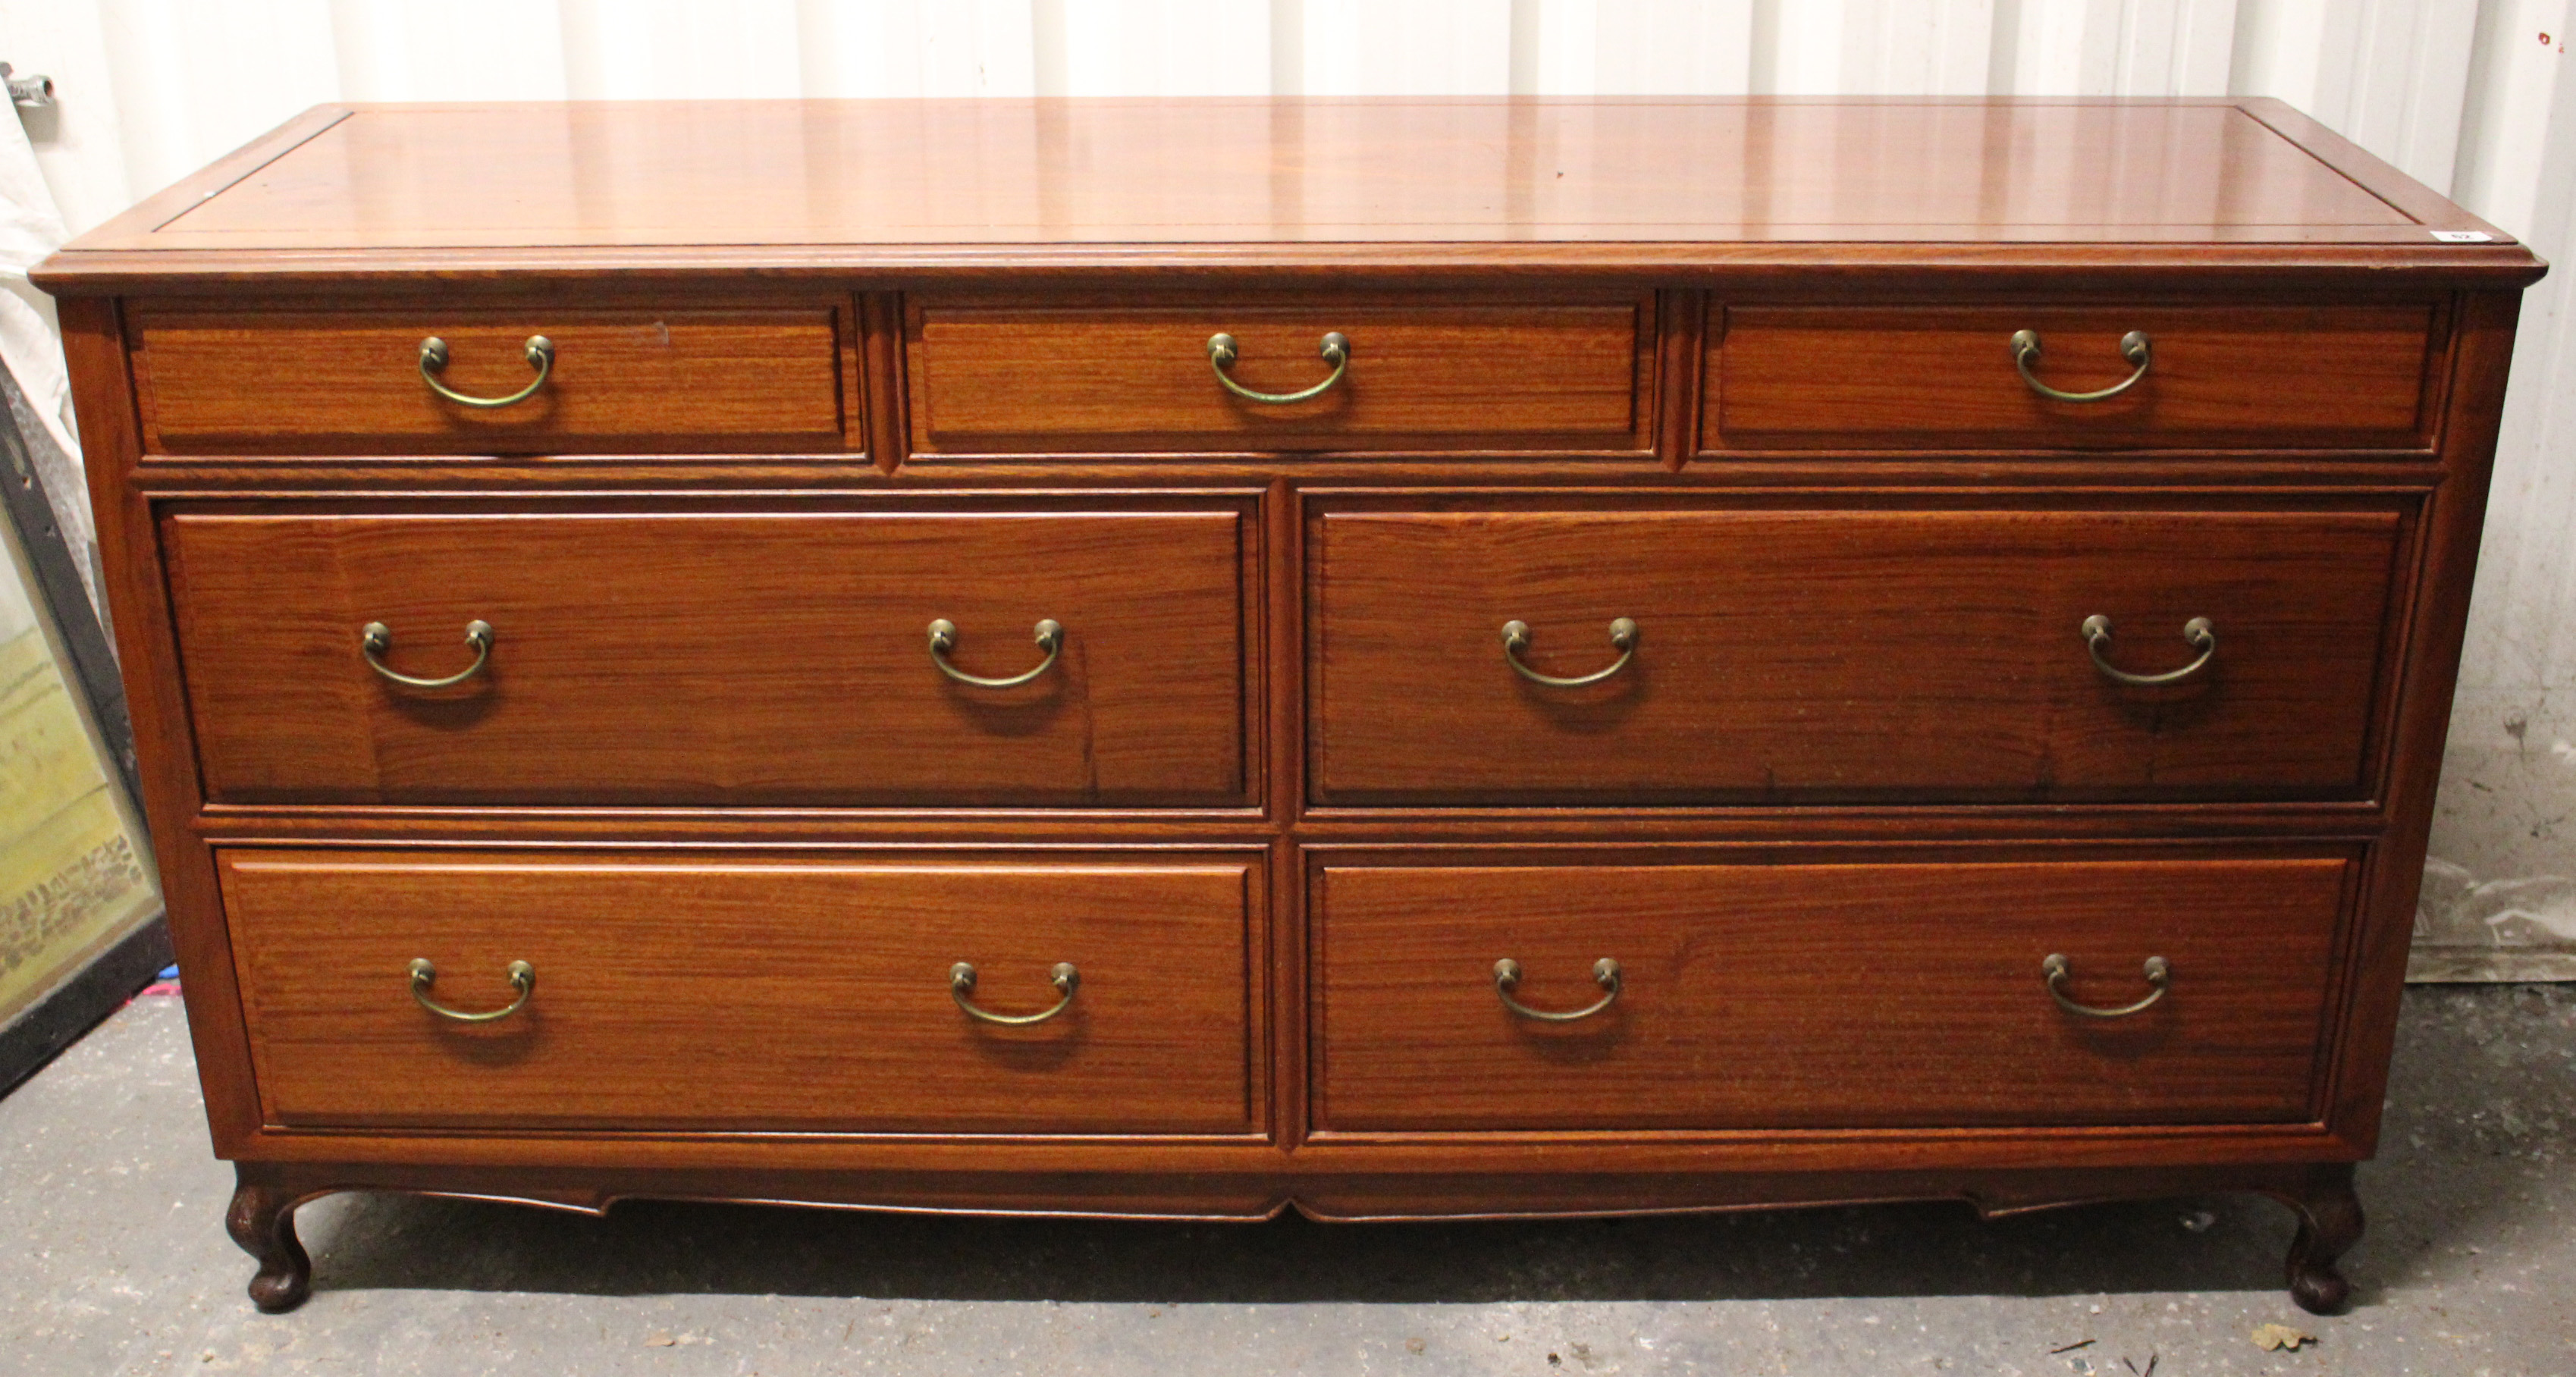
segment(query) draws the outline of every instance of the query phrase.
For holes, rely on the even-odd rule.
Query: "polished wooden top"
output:
[[[75,242],[46,274],[68,286],[91,274],[406,267],[604,269],[709,260],[780,267],[1126,266],[1176,255],[1214,266],[1396,260],[1453,267],[1516,263],[1711,266],[1849,246],[1972,246],[2006,262],[2042,262],[2105,246],[2297,246],[2403,250],[2412,265],[2531,263],[2505,236],[2276,101],[1377,98],[1341,99],[743,101],[323,107]],[[2485,243],[2445,244],[2434,231],[2488,235]]]

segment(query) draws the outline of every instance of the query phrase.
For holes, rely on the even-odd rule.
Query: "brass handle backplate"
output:
[[[450,1020],[466,1023],[490,1023],[517,1013],[529,1001],[533,988],[533,967],[529,962],[522,960],[511,961],[505,969],[506,980],[516,996],[506,1006],[488,1012],[467,1012],[448,1007],[433,1000],[428,992],[436,977],[436,969],[428,958],[416,958],[409,963],[410,990],[416,1001],[431,1013]]]
[[[1054,619],[1042,619],[1035,624],[1035,643],[1046,652],[1044,659],[1032,669],[1013,676],[988,678],[971,674],[957,668],[946,657],[955,646],[958,632],[955,624],[943,618],[932,621],[928,628],[929,651],[934,662],[943,673],[956,681],[984,688],[1009,688],[1030,682],[1043,674],[1056,663],[1063,645],[1063,627]]]
[[[2151,362],[2150,338],[2142,331],[2130,331],[2119,341],[2119,353],[2134,369],[2129,378],[2105,388],[2083,392],[2069,392],[2052,387],[2038,379],[2031,370],[2042,354],[2042,340],[2036,331],[2023,328],[2010,336],[2010,348],[2015,367],[2023,380],[2033,392],[2049,400],[2072,403],[2096,402],[2114,397],[2132,388],[2148,374]]]
[[[2104,652],[2113,640],[2112,625],[2107,615],[2095,614],[2084,619],[2079,628],[2094,663],[2102,674],[2120,683],[2136,686],[2157,686],[2181,682],[2201,672],[2213,659],[2217,643],[2213,624],[2208,617],[2193,617],[2184,624],[2183,637],[2188,645],[2199,651],[2197,658],[2176,669],[2154,674],[2139,674],[2116,668],[2105,659]]]
[[[1517,1001],[1513,994],[1522,977],[1521,967],[1514,959],[1504,958],[1496,962],[1492,969],[1495,990],[1502,1004],[1514,1014],[1532,1020],[1555,1023],[1568,1023],[1588,1018],[1606,1011],[1618,998],[1624,985],[1621,967],[1615,959],[1603,958],[1594,963],[1592,973],[1596,984],[1605,991],[1604,996],[1592,1004],[1578,1010],[1555,1012],[1532,1008]]]
[[[1531,632],[1527,624],[1518,620],[1509,621],[1502,626],[1501,635],[1505,659],[1518,674],[1533,682],[1553,687],[1578,687],[1606,680],[1626,667],[1632,658],[1639,633],[1637,623],[1630,618],[1621,617],[1610,622],[1609,642],[1622,653],[1610,665],[1589,674],[1567,677],[1552,676],[1533,669],[1519,657],[1529,643]]]
[[[1322,381],[1298,391],[1286,393],[1267,393],[1247,388],[1232,378],[1226,370],[1237,360],[1237,342],[1229,333],[1214,334],[1207,343],[1207,353],[1216,377],[1228,391],[1245,399],[1264,404],[1289,404],[1312,399],[1330,389],[1343,377],[1349,360],[1350,348],[1348,338],[1339,332],[1329,332],[1322,337],[1319,353],[1321,358],[1332,366],[1332,370]]]
[[[979,1007],[969,999],[977,982],[977,970],[971,963],[960,961],[951,966],[950,975],[952,997],[960,1009],[979,1021],[1006,1026],[1027,1026],[1046,1022],[1063,1013],[1072,1002],[1079,988],[1079,972],[1071,962],[1059,962],[1050,970],[1050,982],[1060,994],[1059,1000],[1051,1007],[1033,1014],[1019,1015],[998,1014]]]
[[[2151,956],[2144,962],[2143,973],[2152,990],[2147,996],[2126,1006],[2106,1008],[2081,1004],[2069,998],[2060,988],[2071,972],[2070,960],[2062,954],[2049,954],[2043,961],[2043,974],[2047,992],[2063,1010],[2076,1015],[2099,1019],[2119,1018],[2137,1014],[2157,1003],[2169,990],[2170,970],[2168,961],[2163,956]]]
[[[434,336],[423,339],[419,348],[418,365],[421,376],[430,389],[442,398],[467,407],[493,409],[511,406],[534,395],[547,382],[555,355],[555,346],[546,336],[538,335],[525,340],[522,353],[535,372],[533,379],[518,391],[502,397],[482,397],[458,392],[444,385],[437,376],[449,364],[450,348],[443,339]]]
[[[362,627],[361,642],[362,655],[373,670],[388,681],[417,688],[441,688],[461,683],[484,670],[495,638],[493,629],[488,622],[477,619],[467,623],[465,639],[475,650],[475,658],[466,668],[450,675],[432,678],[407,675],[390,668],[379,657],[390,649],[392,632],[383,622],[371,622]]]

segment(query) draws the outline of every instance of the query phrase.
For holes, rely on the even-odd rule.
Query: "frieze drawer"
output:
[[[843,377],[846,307],[606,309],[588,305],[504,310],[440,305],[368,311],[144,310],[133,321],[136,387],[148,449],[168,454],[509,454],[563,452],[862,450],[859,403]]]
[[[1967,448],[2422,448],[2426,446],[2434,344],[2441,312],[2430,303],[2326,306],[2087,306],[1949,307],[1729,306],[1712,317],[1703,449]]]
[[[925,458],[947,453],[1592,450],[1644,452],[1650,445],[1653,309],[1642,301],[1445,304],[1216,302],[1163,307],[1115,304],[1049,306],[954,304],[933,298],[912,305],[909,338],[913,449]]]

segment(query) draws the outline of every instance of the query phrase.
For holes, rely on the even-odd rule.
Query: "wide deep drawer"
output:
[[[1702,448],[2113,447],[2424,447],[2431,414],[2427,385],[2437,310],[2420,305],[2311,307],[1731,307],[1716,311],[1710,325]],[[2079,395],[2119,386],[2135,373],[2136,381],[2117,394],[2093,400],[2059,400],[2039,389]],[[2016,362],[2025,331],[2036,352]]]
[[[1016,805],[1238,805],[1246,794],[1242,508],[1183,510],[467,514],[184,510],[163,520],[175,622],[208,798],[218,802]],[[432,681],[467,673],[444,688],[396,682],[391,674]],[[933,653],[933,622],[948,627],[946,649]]]
[[[330,312],[144,311],[133,320],[134,360],[147,450],[168,453],[463,453],[856,450],[857,398],[844,396],[840,311],[831,306],[736,310],[477,309],[417,308]],[[443,345],[443,365],[424,364],[424,346],[433,339]],[[462,396],[507,405],[475,405],[440,395],[440,385]]]
[[[1249,977],[1255,869],[1242,861],[964,863],[635,859],[613,855],[226,850],[218,862],[264,1117],[276,1125],[893,1131],[1246,1133],[1255,1127],[1254,999]],[[503,1017],[475,1023],[437,1013],[492,1014],[518,998],[512,963],[526,963],[525,1001]],[[967,1004],[1006,1018],[1062,1010],[1041,1022],[1013,1025],[975,1018]],[[957,988],[957,964],[974,968],[968,988]]]
[[[931,302],[910,308],[910,402],[915,454],[965,453],[1499,450],[1647,450],[1653,313],[1643,301],[1466,305],[1240,305],[1028,307]],[[1211,343],[1220,334],[1233,342],[1224,369],[1212,366]],[[1264,401],[1307,391],[1331,383],[1301,401]]]
[[[2334,856],[2051,863],[1324,867],[1315,919],[1315,1118],[1320,1131],[1795,1128],[2302,1121],[2311,1115],[2350,863]],[[2060,1003],[2113,1011],[2157,998],[2126,1016],[2088,1017]],[[1503,989],[1496,964],[1516,962],[1519,978]],[[2053,956],[2066,967],[2053,992],[2046,973]]]
[[[1357,503],[1319,515],[1310,534],[1314,702],[1312,789],[1317,802],[1465,804],[2349,796],[2364,787],[2393,585],[2409,520],[2402,510],[1985,510],[1723,509],[1393,511]]]

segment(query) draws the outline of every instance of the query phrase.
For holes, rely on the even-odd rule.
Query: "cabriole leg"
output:
[[[2353,1185],[2354,1168],[2348,1164],[2315,1168],[2299,1193],[2280,1196],[2299,1215],[2299,1230],[2288,1251],[2286,1270],[2291,1295],[2304,1309],[2320,1315],[2339,1312],[2349,1298],[2350,1284],[2335,1266],[2337,1260],[2359,1240],[2365,1228],[2364,1212]]]
[[[292,1214],[299,1197],[288,1189],[244,1182],[238,1185],[227,1213],[227,1230],[234,1241],[259,1262],[259,1269],[247,1287],[249,1296],[262,1312],[276,1313],[294,1309],[310,1296],[311,1261],[294,1230]]]

